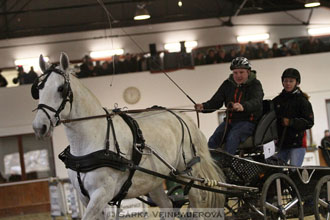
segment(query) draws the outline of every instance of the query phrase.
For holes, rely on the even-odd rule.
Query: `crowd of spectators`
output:
[[[253,43],[229,45],[222,45],[199,48],[194,49],[191,54],[193,57],[193,66],[229,62],[237,56],[243,56],[251,60],[256,59],[260,59],[276,57],[292,56],[302,54],[317,53],[319,52],[330,51],[330,37],[324,37],[328,41],[325,43],[319,38],[310,37],[308,38],[298,38],[288,40],[280,45],[277,43],[273,43],[271,49],[267,43]],[[81,64],[74,67],[77,69],[77,77],[81,78],[106,75],[115,74],[120,74],[136,72],[147,71],[155,69],[155,62],[152,62],[153,57],[147,57],[144,53],[136,54],[128,54],[121,56],[115,56],[110,60],[92,60],[92,58],[87,55],[83,57]],[[17,68],[18,72],[17,77],[13,79],[13,83],[21,85],[24,84],[31,84],[38,76],[32,66],[28,73],[25,72],[22,66]],[[4,87],[8,84],[6,79],[1,74],[1,69],[0,72],[0,87]],[[157,61],[157,66],[161,65],[162,61]],[[163,71],[164,67],[157,67],[159,69]],[[158,58],[160,60],[159,55]]]
[[[133,55],[128,53],[122,57],[118,56],[114,56],[114,61],[103,61],[102,64],[100,60],[95,61],[95,66],[91,57],[87,55],[83,57],[82,63],[78,68],[79,70],[77,74],[77,78],[82,78],[95,76],[99,76],[113,74],[119,74],[137,72],[145,71],[149,70],[149,66],[146,57],[142,54],[137,54]]]
[[[20,66],[16,69],[18,70],[18,74],[16,78],[13,79],[13,83],[15,84],[19,83],[19,85],[28,84],[32,84],[38,76],[39,75],[35,72],[33,67],[31,65],[30,70],[27,74],[24,70],[23,66]]]
[[[219,63],[230,62],[234,58],[238,56],[242,56],[248,58],[249,60],[256,59],[260,59],[278,57],[291,56],[303,54],[317,53],[319,52],[330,51],[330,45],[327,45],[317,38],[311,37],[304,41],[289,41],[285,43],[280,47],[277,43],[273,43],[272,47],[271,49],[267,43],[258,43],[254,44],[250,42],[248,44],[232,45],[225,45],[223,46],[219,45],[215,47],[199,48],[194,51],[194,66],[201,65]]]

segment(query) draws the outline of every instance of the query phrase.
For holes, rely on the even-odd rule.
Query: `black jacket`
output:
[[[330,147],[330,137],[323,137],[321,141],[321,146],[328,148]]]
[[[233,75],[231,74],[228,79],[224,81],[217,91],[209,101],[203,103],[204,112],[212,112],[222,107],[225,102],[225,106],[228,106],[228,103],[233,102],[233,103],[238,102],[243,105],[244,111],[242,112],[231,112],[229,115],[229,122],[240,121],[246,121],[257,122],[262,114],[263,111],[262,102],[264,94],[260,81],[256,79],[256,72],[252,70],[246,83],[239,85],[236,84],[233,78]]]
[[[282,124],[283,118],[290,118],[289,125],[285,134],[283,140],[282,148],[297,148],[302,147],[302,142],[305,130],[311,128],[314,124],[314,119],[313,110],[311,104],[298,87],[292,92],[289,93],[284,90],[278,96],[273,99],[275,110],[277,118],[277,123],[278,137],[281,139],[284,128]],[[280,139],[278,143],[282,143]]]

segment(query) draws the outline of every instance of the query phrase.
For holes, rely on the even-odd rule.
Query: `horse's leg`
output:
[[[106,207],[108,202],[110,201],[113,196],[114,192],[114,189],[110,189],[110,187],[104,188],[106,187],[101,187],[97,189],[90,195],[90,199],[89,201],[83,217],[82,220],[95,220],[104,219],[104,217],[99,217],[102,216],[106,213],[102,213]]]
[[[170,214],[165,218],[168,219],[175,219],[173,218],[175,217],[171,218],[171,213],[168,213],[168,211],[172,211],[173,206],[171,201],[167,195],[166,194],[162,184],[161,185],[150,192],[149,193],[149,194],[151,198],[157,205],[160,209],[161,213],[162,212]],[[160,216],[162,220],[165,217]]]

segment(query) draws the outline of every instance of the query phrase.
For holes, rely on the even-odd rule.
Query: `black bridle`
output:
[[[51,74],[52,73],[56,73],[60,75],[64,78],[64,83],[62,92],[62,96],[63,100],[62,100],[61,104],[57,110],[52,107],[45,104],[38,104],[37,108],[33,111],[41,109],[46,115],[49,120],[50,120],[51,126],[55,127],[59,125],[61,121],[60,117],[60,113],[62,112],[65,107],[66,103],[69,102],[70,104],[70,112],[72,108],[73,96],[73,94],[71,89],[69,75],[64,72],[56,67],[57,66],[53,64],[51,67],[44,71],[44,73],[36,79],[31,88],[31,92],[34,99],[39,99],[39,90],[43,89],[48,78]],[[46,110],[46,109],[50,111],[55,113],[54,117],[56,120],[54,124],[49,114]],[[44,77],[41,81],[39,79],[43,77]]]

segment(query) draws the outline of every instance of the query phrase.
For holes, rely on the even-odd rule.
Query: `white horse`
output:
[[[104,110],[96,97],[73,75],[73,71],[69,66],[69,57],[63,52],[60,58],[60,65],[55,67],[45,62],[41,54],[40,59],[40,67],[45,74],[39,78],[39,87],[35,87],[33,92],[37,92],[39,100],[38,110],[33,123],[33,128],[37,137],[42,138],[51,136],[53,128],[58,124],[59,119],[71,119],[105,114]],[[182,126],[177,117],[165,110],[138,113],[133,115],[142,131],[147,145],[178,170],[185,170],[185,163],[192,159],[193,153],[187,129],[184,125],[184,134],[183,144],[181,147],[182,135]],[[87,191],[88,196],[84,195],[79,184],[76,171],[68,169],[68,174],[71,182],[80,195],[80,199],[86,207],[83,220],[104,219],[103,211],[107,205],[117,194],[128,177],[129,171],[124,172],[108,167],[103,167],[87,172],[81,173],[81,181],[83,188]],[[85,120],[65,124],[65,130],[70,146],[70,153],[75,156],[83,156],[104,149],[107,135],[107,118],[98,118],[91,120]],[[223,174],[215,165],[210,155],[205,137],[190,118],[184,114],[176,113],[183,119],[190,131],[197,153],[201,161],[192,166],[192,176],[212,179],[224,182]],[[136,170],[126,198],[133,198],[143,195],[149,194],[152,200],[161,208],[171,208],[172,204],[163,189],[163,179]],[[222,194],[192,188],[189,193],[189,201],[190,207],[204,208],[223,208],[225,200]],[[130,128],[120,116],[116,115],[112,117],[117,141],[125,158],[131,159],[132,153],[133,137]],[[170,173],[169,168],[155,156],[151,155],[143,155],[139,165],[144,168],[166,175]],[[113,135],[110,129],[110,150],[116,152]],[[183,149],[186,158],[184,162],[182,154]]]

